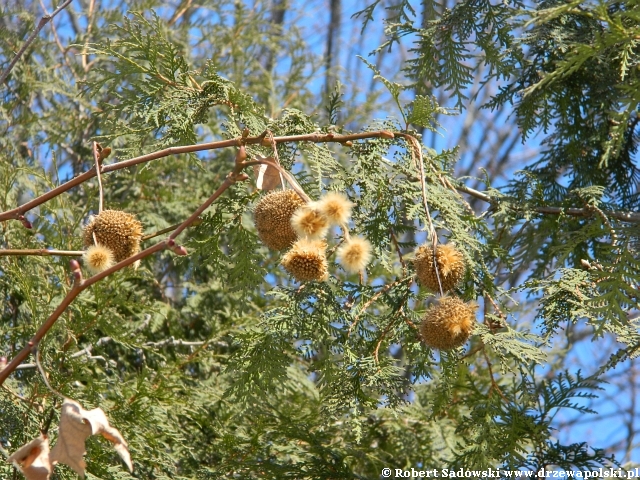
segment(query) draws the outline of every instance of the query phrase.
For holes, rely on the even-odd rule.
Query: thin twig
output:
[[[392,229],[390,229],[390,235],[393,243],[396,250],[402,267],[403,277],[406,276],[407,272],[407,268],[405,263],[399,246],[398,241]]]
[[[48,380],[47,375],[41,363],[40,359],[40,355],[38,347],[38,344],[35,344],[31,350],[34,357],[37,368],[44,382],[47,389],[59,397],[64,398],[64,396],[57,391],[58,390],[53,389]]]
[[[530,210],[540,214],[553,215],[562,215],[582,217],[589,217],[594,214],[591,210],[583,208],[576,208],[554,207],[549,206],[547,207],[535,207]],[[629,223],[640,223],[640,212],[610,211],[603,210],[603,214],[610,218],[614,218],[621,221]],[[456,190],[470,195],[487,203],[495,204],[497,200],[486,194],[472,188],[462,185],[456,185]],[[509,206],[513,211],[526,211],[516,206]]]
[[[490,302],[493,306],[495,310],[498,314],[500,318],[504,321],[506,326],[506,316],[502,311],[499,306],[489,293],[485,292],[485,296]],[[489,322],[489,326],[491,330],[495,330],[495,324],[494,326],[493,322]],[[498,328],[500,328],[504,325],[498,325]],[[486,307],[486,302],[485,305]]]
[[[376,301],[379,297],[385,293],[393,287],[405,280],[404,278],[395,281],[395,282],[386,285],[379,291],[375,294],[363,305],[350,326],[348,331],[347,338],[351,335],[353,329],[357,324],[361,316],[372,303]]]
[[[172,155],[219,149],[231,147],[238,147],[251,144],[264,144],[264,134],[256,137],[238,138],[215,142],[169,148],[123,161],[104,166],[101,173],[105,174]],[[97,175],[95,167],[69,181],[38,197],[16,208],[0,213],[0,222],[12,219],[23,220],[24,214],[30,210],[81,184]],[[381,131],[366,132],[346,135],[322,134],[311,134],[277,137],[273,139],[276,143],[304,142],[321,143],[344,143],[348,141],[375,138],[393,138],[393,133],[381,129]]]
[[[490,392],[493,390],[497,391],[498,393],[506,403],[510,403],[510,402],[497,384],[494,378],[493,374],[492,365],[485,350],[483,345],[482,352],[487,364],[490,375],[491,385]]]
[[[160,230],[144,236],[142,237],[141,241],[146,241],[166,233],[170,232],[174,230],[182,224],[180,223],[176,223],[178,224],[175,224]],[[199,225],[202,221],[195,220],[191,226],[195,226]]]
[[[25,42],[20,50],[16,54],[8,66],[0,76],[0,84],[4,83],[9,74],[24,53],[35,39],[44,26],[48,23],[59,13],[70,4],[72,0],[67,0],[60,4],[51,15],[44,14],[35,29]]]
[[[381,345],[392,325],[396,322],[398,315],[402,315],[403,311],[403,307],[401,306],[388,324],[383,331],[376,345],[374,352],[374,358],[377,365],[379,366],[379,349]]]
[[[102,164],[102,159],[98,143],[94,141],[92,147],[94,159],[95,169],[98,182],[99,194],[99,208],[98,213],[101,214],[103,210],[103,189],[101,176]]]
[[[415,164],[416,162],[420,172],[420,179],[423,207],[424,207],[429,226],[429,235],[432,244],[433,260],[434,269],[439,288],[440,295],[444,297],[444,293],[441,281],[437,258],[437,244],[438,242],[437,233],[433,224],[427,199],[426,185],[424,167],[424,160],[422,152],[422,148],[416,138],[407,134],[396,134],[406,139],[410,144],[412,157]]]
[[[142,345],[148,347],[155,347],[155,348],[167,346],[191,346],[189,347],[207,345],[211,344],[211,341],[187,341],[170,337],[170,338],[157,342],[147,342]],[[229,343],[220,341],[214,344],[219,347],[225,348],[229,347]]]
[[[84,252],[82,251],[75,251],[40,249],[0,249],[0,256],[68,256],[82,256]]]

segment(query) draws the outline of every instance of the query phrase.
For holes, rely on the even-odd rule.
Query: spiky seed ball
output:
[[[294,211],[306,203],[292,190],[280,190],[271,192],[262,198],[257,204],[254,210],[254,222],[260,238],[263,243],[269,248],[275,250],[283,250],[290,247],[297,239],[296,234],[292,228],[290,222]]]
[[[461,281],[465,274],[466,268],[463,256],[452,244],[445,244],[436,246],[436,259],[443,291],[446,292],[452,289]],[[419,284],[435,292],[439,292],[439,287],[438,280],[434,266],[434,258],[432,246],[426,244],[419,247],[416,251],[414,265],[416,270],[417,280]]]
[[[115,264],[115,261],[113,253],[110,249],[102,245],[99,244],[90,246],[83,254],[83,260],[85,265],[92,273],[96,274],[108,269]]]
[[[288,272],[297,280],[302,282],[307,281],[322,281],[327,279],[328,275],[328,267],[326,257],[326,243],[323,241],[302,239],[297,241],[287,253],[283,257],[281,263]]]
[[[341,245],[336,252],[336,256],[338,261],[348,273],[357,273],[364,269],[371,259],[371,252],[372,248],[369,241],[360,237],[353,237]]]
[[[85,248],[95,244],[94,237],[97,244],[106,247],[113,253],[114,261],[119,262],[139,252],[142,235],[142,224],[138,221],[134,215],[122,211],[114,210],[105,210],[97,216],[93,216],[85,228],[83,238]]]
[[[351,216],[351,212],[353,205],[349,200],[346,195],[336,192],[329,192],[316,202],[317,208],[328,220],[330,225],[342,225],[347,223]]]
[[[437,304],[431,306],[427,311],[423,319],[421,327],[421,332],[424,343],[430,347],[442,350],[448,350],[459,347],[465,343],[470,335],[475,323],[475,312],[477,305],[466,303],[458,297],[442,297]]]
[[[310,240],[316,240],[324,238],[327,234],[330,226],[328,218],[319,210],[317,202],[312,202],[296,210],[291,219],[291,226],[299,238],[306,238]]]

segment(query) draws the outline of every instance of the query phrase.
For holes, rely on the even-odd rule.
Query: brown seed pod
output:
[[[302,239],[297,241],[282,259],[281,263],[288,272],[293,275],[295,279],[302,282],[309,281],[322,281],[327,279],[328,275],[328,267],[326,257],[326,243],[323,241],[313,241],[306,239]]]
[[[475,312],[477,305],[470,303],[466,303],[458,297],[442,297],[437,304],[432,305],[427,311],[423,319],[421,326],[421,333],[423,342],[430,347],[442,350],[448,350],[459,347],[465,343],[470,335],[475,323]]]
[[[85,227],[83,235],[84,246],[88,247],[92,246],[96,243],[109,249],[113,254],[113,258],[115,262],[119,262],[139,252],[142,235],[142,224],[136,219],[134,215],[121,211],[113,210],[105,210],[97,216],[92,216],[89,223]]]
[[[443,292],[446,292],[452,289],[461,281],[465,274],[466,268],[462,254],[452,245],[448,244],[436,246],[436,257],[439,274]],[[434,266],[434,261],[433,248],[426,244],[419,247],[416,251],[414,263],[418,283],[432,291],[438,293],[440,292],[438,280]]]
[[[260,238],[263,243],[272,250],[283,250],[289,247],[297,240],[297,236],[291,226],[290,220],[294,212],[306,203],[292,190],[286,190],[284,191],[273,191],[262,198],[257,204],[254,210],[254,222]]]

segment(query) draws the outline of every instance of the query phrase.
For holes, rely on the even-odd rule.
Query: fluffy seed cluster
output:
[[[442,297],[437,304],[431,306],[427,311],[423,319],[421,327],[421,331],[423,342],[430,347],[442,350],[448,350],[459,347],[465,343],[469,337],[474,326],[475,320],[475,310],[477,306],[466,303],[458,297]]]
[[[327,218],[329,225],[343,225],[347,223],[351,216],[351,212],[353,205],[344,194],[336,192],[329,192],[316,202],[316,208]]]
[[[453,246],[449,244],[437,245],[436,250],[436,260],[443,292],[450,291],[461,281],[465,274],[466,268],[462,254]],[[434,265],[433,247],[429,245],[422,245],[416,251],[414,265],[416,270],[417,280],[419,284],[435,292],[440,292],[438,279]]]
[[[296,242],[292,247],[284,256],[281,262],[285,269],[297,280],[302,282],[309,281],[325,281],[328,277],[328,267],[326,257],[326,244],[324,241],[301,239]]]
[[[83,260],[85,265],[92,273],[96,274],[108,269],[115,264],[113,252],[108,248],[100,244],[91,246],[83,253]]]
[[[312,202],[297,209],[291,218],[291,226],[299,238],[306,238],[310,240],[315,240],[324,238],[327,234],[330,224],[328,218],[320,211],[316,202]]]
[[[113,254],[113,258],[115,262],[119,262],[139,252],[142,235],[142,224],[136,219],[134,215],[121,211],[113,210],[105,210],[97,216],[93,216],[85,228],[83,237],[84,247],[90,247],[96,244],[108,248]]]
[[[336,256],[338,261],[348,273],[356,273],[362,271],[370,261],[372,256],[371,252],[372,248],[369,241],[361,237],[352,237],[338,248],[336,252]]]
[[[291,218],[293,214],[297,209],[305,204],[303,200],[292,190],[286,190],[282,191],[274,191],[266,195],[259,201],[254,210],[254,222],[260,238],[263,243],[272,250],[283,250],[289,247],[296,241],[297,237],[291,225]]]

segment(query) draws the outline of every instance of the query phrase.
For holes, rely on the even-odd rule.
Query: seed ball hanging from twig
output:
[[[325,281],[328,277],[328,266],[326,258],[326,249],[327,245],[324,241],[316,240],[301,239],[297,241],[282,259],[281,263],[288,272],[297,280],[302,282],[309,281]]]
[[[296,241],[297,237],[291,225],[291,218],[294,212],[306,203],[292,190],[286,190],[282,191],[273,191],[262,198],[257,204],[254,210],[254,221],[260,240],[269,248],[275,250],[283,250],[291,246]]]
[[[463,256],[452,244],[436,245],[436,258],[439,276],[443,292],[451,291],[463,278],[466,272],[466,268]],[[423,286],[436,293],[440,292],[437,275],[434,266],[434,258],[432,246],[426,244],[419,247],[416,251],[414,263],[418,283]]]
[[[113,258],[115,262],[119,262],[139,252],[142,235],[142,224],[138,221],[134,215],[122,211],[114,210],[105,210],[98,215],[92,217],[89,223],[85,227],[83,235],[84,247],[90,247],[96,244],[108,248],[113,254]]]
[[[427,311],[423,319],[421,326],[421,334],[423,342],[430,347],[442,350],[449,350],[463,345],[468,339],[473,329],[475,322],[475,311],[477,307],[475,304],[467,303],[457,297],[442,297],[437,304],[432,305]]]

